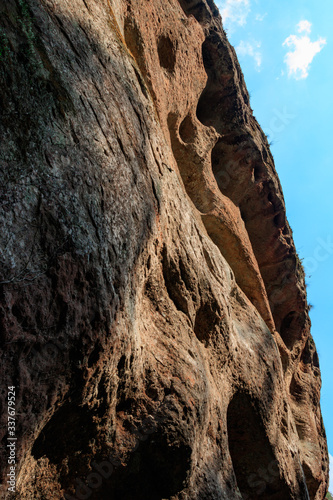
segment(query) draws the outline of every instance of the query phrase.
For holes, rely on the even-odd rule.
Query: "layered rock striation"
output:
[[[221,17],[212,0],[10,0],[0,5],[1,257],[0,295],[2,404],[1,461],[3,498],[37,499],[192,500],[214,499],[323,500],[327,490],[328,464],[326,438],[320,410],[320,374],[317,351],[311,337],[304,274],[286,217],[284,199],[266,138],[253,116],[241,69],[223,30]],[[11,385],[16,387],[16,494],[7,493],[7,390]]]

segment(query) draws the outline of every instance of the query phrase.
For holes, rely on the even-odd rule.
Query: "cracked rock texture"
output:
[[[222,28],[222,21],[213,0],[8,0],[0,4],[1,263],[0,290],[1,394],[1,446],[2,498],[37,499],[190,500],[217,499],[322,500],[327,492],[328,462],[326,440],[320,409],[320,374],[317,351],[311,336],[303,271],[286,217],[283,195],[265,135],[253,116],[241,69]],[[16,386],[17,486],[15,495],[7,493],[7,386]]]

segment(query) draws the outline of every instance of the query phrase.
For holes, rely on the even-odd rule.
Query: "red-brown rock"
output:
[[[201,500],[207,499],[322,500],[327,492],[328,462],[326,439],[320,411],[320,373],[317,353],[311,336],[304,276],[286,217],[284,199],[267,141],[252,113],[241,69],[223,30],[220,15],[212,0],[10,0],[0,5],[0,89],[1,261],[0,292],[2,407],[1,447],[2,497],[7,499],[7,386],[16,386],[17,483],[16,499]]]

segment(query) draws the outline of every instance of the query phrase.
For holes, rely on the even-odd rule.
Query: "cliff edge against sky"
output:
[[[0,4],[0,163],[1,273],[0,277],[1,365],[1,462],[3,498],[35,499],[194,500],[212,499],[322,500],[327,492],[328,454],[320,407],[321,379],[317,352],[311,335],[304,273],[286,217],[284,199],[266,137],[253,116],[241,69],[223,30],[221,17],[212,0],[9,0]],[[16,386],[16,493],[7,492],[8,455],[7,388]]]

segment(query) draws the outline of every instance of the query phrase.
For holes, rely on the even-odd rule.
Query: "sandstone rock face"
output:
[[[327,489],[328,464],[326,440],[320,409],[320,373],[317,353],[311,336],[304,278],[285,213],[283,196],[267,141],[252,113],[249,98],[234,50],[227,41],[217,9],[212,0],[8,0],[0,4],[1,254],[1,395],[2,413],[1,444],[2,498],[37,499],[191,500],[226,499],[324,499]],[[7,386],[16,386],[17,484],[15,496],[7,494]]]

